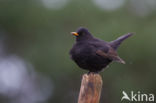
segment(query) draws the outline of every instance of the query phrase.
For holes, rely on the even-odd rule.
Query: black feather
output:
[[[131,33],[124,35],[118,38],[118,39],[111,42],[106,42],[102,40],[95,38],[94,38],[88,30],[84,28],[79,28],[77,31],[77,32],[79,35],[80,36],[76,36],[76,43],[75,43],[70,51],[71,58],[73,59],[80,68],[88,70],[91,72],[98,72],[102,70],[104,68],[110,63],[113,61],[118,61],[116,62],[124,63],[124,61],[117,55],[116,50],[123,40],[124,40],[132,35]]]

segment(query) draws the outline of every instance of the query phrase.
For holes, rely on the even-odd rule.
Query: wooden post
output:
[[[102,79],[100,75],[96,73],[91,73],[87,74],[84,74],[82,78],[81,86],[78,100],[78,103],[99,103],[101,93],[102,85]]]

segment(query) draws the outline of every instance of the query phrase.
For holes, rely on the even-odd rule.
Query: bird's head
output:
[[[76,40],[79,41],[85,40],[93,38],[89,31],[85,28],[81,27],[76,31],[78,32],[71,32],[72,35],[76,36]]]

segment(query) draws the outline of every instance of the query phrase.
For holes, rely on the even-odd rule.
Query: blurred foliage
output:
[[[156,28],[156,12],[153,12],[147,16],[141,17],[132,12],[136,10],[127,2],[124,6],[119,9],[112,11],[106,11],[99,8],[90,1],[88,0],[74,0],[70,1],[67,5],[60,9],[53,9],[47,8],[43,5],[41,1],[37,0],[0,0],[0,31],[4,31],[0,35],[6,37],[5,44],[8,54],[16,54],[20,56],[31,63],[35,67],[36,71],[40,72],[51,77],[50,78],[54,84],[54,92],[50,99],[48,103],[76,103],[80,86],[80,82],[82,74],[88,71],[81,70],[74,62],[70,60],[70,57],[68,53],[74,42],[74,37],[70,35],[70,31],[75,31],[78,27],[82,26],[88,28],[91,33],[95,36],[107,41],[113,40],[119,36],[129,32],[135,32],[135,35],[124,42],[119,49],[119,55],[128,63],[124,65],[116,63],[112,63],[109,68],[108,68],[101,73],[104,82],[102,94],[101,99],[101,103],[120,103],[120,99],[122,95],[123,90],[130,92],[131,90],[136,91],[141,91],[145,93],[156,93],[156,77],[155,79],[156,70],[155,66],[156,56],[155,57],[156,50],[155,46],[156,42]]]

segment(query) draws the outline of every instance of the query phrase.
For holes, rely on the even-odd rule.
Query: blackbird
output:
[[[71,59],[75,61],[77,65],[81,68],[89,71],[90,72],[99,72],[106,67],[107,67],[107,65],[113,61],[119,62],[120,63],[125,64],[125,61],[119,57],[116,51],[119,46],[122,42],[123,41],[132,35],[134,34],[130,33],[129,33],[122,36],[113,41],[109,42],[104,41],[96,38],[92,36],[90,32],[85,28],[82,27],[78,29],[77,32],[71,32],[72,35],[76,36],[76,43],[75,43],[70,51],[70,53]]]

